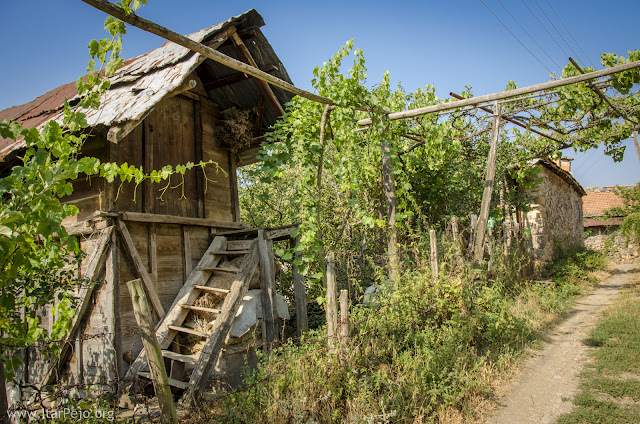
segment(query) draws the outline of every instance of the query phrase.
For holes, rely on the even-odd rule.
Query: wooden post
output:
[[[191,243],[190,230],[188,226],[181,226],[182,238],[183,265],[183,282],[187,280],[192,271],[192,254]]]
[[[638,157],[639,162],[640,160],[640,145],[638,141],[638,137],[637,130],[634,129],[633,133],[633,137],[636,150]]]
[[[339,298],[340,306],[340,357],[342,361],[346,358],[347,348],[349,344],[349,309],[348,290],[341,290]]]
[[[174,404],[161,350],[155,334],[155,330],[153,320],[153,314],[148,301],[140,279],[126,282],[132,299],[133,308],[137,323],[141,331],[141,335],[144,348],[146,352],[151,377],[156,395],[161,411],[161,422],[168,424],[178,424],[176,409]]]
[[[273,255],[273,241],[267,239],[263,229],[258,230],[258,245],[260,261],[260,266],[261,296],[263,316],[263,324],[265,337],[264,341],[267,353],[272,351],[272,344],[278,337],[278,320],[275,299],[276,294],[275,283],[275,272],[272,261]]]
[[[467,259],[471,259],[473,255],[473,249],[476,232],[477,226],[478,217],[473,213],[470,218],[469,233],[469,238],[467,247],[467,251],[466,255]]]
[[[341,349],[344,351],[349,342],[349,318],[348,303],[349,305],[348,296],[348,290],[341,290],[339,300],[340,298],[340,335]]]
[[[396,209],[396,191],[395,180],[392,171],[392,161],[390,155],[390,149],[385,140],[381,140],[382,171],[386,205],[387,228],[389,232],[389,237],[387,245],[387,253],[389,260],[388,276],[392,283],[397,287],[397,276],[399,260],[397,249]]]
[[[431,229],[429,233],[430,235],[430,257],[432,277],[434,283],[437,283],[439,274],[439,268],[437,246],[437,235],[435,230]]]
[[[452,236],[454,244],[455,261],[457,265],[462,265],[462,248],[460,239],[458,218],[456,216],[452,216],[451,219]]]
[[[490,149],[487,161],[487,167],[485,179],[485,183],[480,212],[475,239],[474,258],[478,263],[484,258],[484,246],[487,224],[489,216],[491,199],[493,191],[497,155],[498,141],[500,129],[500,120],[501,108],[497,100],[494,104],[494,117],[491,142]]]
[[[299,273],[298,266],[294,263],[292,267],[296,313],[297,337],[301,337],[304,332],[308,331],[307,301],[306,294],[306,288],[304,284],[302,275]],[[299,238],[291,239],[290,244],[293,249],[299,242]],[[294,259],[300,259],[302,256],[302,252],[295,252]]]
[[[336,345],[338,332],[338,318],[337,297],[337,293],[335,269],[334,253],[330,252],[326,259],[327,268],[326,275],[327,276],[326,313],[329,352],[334,353],[336,349]]]

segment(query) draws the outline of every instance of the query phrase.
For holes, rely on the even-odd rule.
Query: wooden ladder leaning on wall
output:
[[[191,403],[196,400],[221,352],[235,316],[259,263],[258,244],[257,240],[247,240],[240,244],[235,242],[232,247],[224,236],[216,236],[195,269],[191,273],[166,314],[156,327],[156,334],[164,357],[172,361],[170,385],[186,390],[183,396],[183,403]],[[186,355],[170,350],[178,333],[187,333],[207,340],[199,354],[193,355]],[[201,332],[183,325],[190,311],[198,311],[216,314],[216,318],[210,333]],[[143,349],[132,364],[125,379],[129,383],[139,377],[149,377],[146,353]],[[206,293],[214,293],[225,298],[221,308],[211,308],[195,305],[197,299]],[[217,272],[233,273],[236,275],[229,289],[215,287],[215,278],[210,277]],[[225,257],[244,255],[239,270],[232,270],[217,267]],[[188,382],[182,380],[184,367],[188,364],[195,367]]]

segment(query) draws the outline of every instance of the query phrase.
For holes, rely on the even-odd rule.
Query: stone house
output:
[[[585,189],[586,194],[583,198],[584,230],[585,230],[585,244],[588,248],[599,251],[609,250],[619,260],[629,259],[638,255],[638,246],[628,245],[626,240],[614,233],[622,223],[623,217],[611,217],[605,218],[605,212],[614,207],[620,207],[624,206],[624,202],[615,192],[615,188],[629,188],[634,186],[606,186],[604,187],[589,187]],[[614,249],[606,249],[610,247]]]
[[[535,178],[540,180],[538,184],[527,193],[532,197],[531,210],[525,213],[525,225],[530,231],[533,264],[535,269],[552,260],[556,257],[560,248],[567,248],[584,245],[583,212],[583,205],[582,198],[586,192],[570,172],[572,159],[564,157],[557,162],[545,159],[536,160],[533,164],[541,169]]]

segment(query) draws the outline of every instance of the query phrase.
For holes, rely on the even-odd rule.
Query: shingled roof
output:
[[[620,207],[624,206],[623,199],[618,196],[614,191],[615,188],[625,188],[634,186],[608,186],[604,187],[589,187],[585,189],[586,194],[583,198],[583,215],[585,219],[584,223],[584,227],[602,226],[621,225],[622,218],[615,217],[604,219],[595,219],[604,217],[606,211],[614,207]]]
[[[202,56],[172,42],[166,42],[159,48],[127,61],[110,79],[111,87],[102,97],[100,110],[85,110],[89,127],[99,127],[105,129],[122,129],[119,138],[109,139],[114,143],[140,123],[160,101],[182,85],[190,74],[204,62],[206,73],[221,78],[237,72]],[[290,78],[267,40],[258,29],[265,24],[258,11],[250,10],[245,13],[187,36],[192,39],[209,45],[219,41],[216,37],[231,26],[235,26],[238,32],[251,30],[254,36],[248,46],[259,67],[271,66],[274,75],[290,83]],[[63,101],[68,98],[72,103],[77,96],[75,81],[56,88],[25,104],[0,111],[0,120],[8,119],[20,122],[23,126],[40,128],[51,119],[61,122]],[[223,87],[207,88],[208,96],[219,105],[222,110],[232,107],[243,109],[254,107],[258,102],[259,93],[253,81],[247,80]],[[10,154],[18,151],[25,146],[23,140],[0,139],[0,162],[7,161]],[[291,100],[292,95],[273,86],[274,94],[282,105]],[[271,125],[276,118],[271,110],[265,110],[264,124]],[[219,45],[218,50],[228,55],[233,55],[235,50],[232,46]]]

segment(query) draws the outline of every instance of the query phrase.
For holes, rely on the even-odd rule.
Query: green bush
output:
[[[521,351],[532,338],[533,330],[525,318],[513,312],[514,301],[517,296],[530,289],[528,283],[508,279],[509,273],[503,270],[495,274],[494,280],[470,279],[468,268],[440,276],[435,284],[428,270],[417,268],[404,274],[398,291],[385,290],[378,296],[376,306],[354,305],[350,309],[351,339],[344,352],[336,355],[328,353],[325,328],[308,333],[300,343],[288,342],[269,358],[264,358],[258,371],[242,389],[219,396],[214,402],[206,404],[208,421],[203,421],[204,414],[197,418],[197,422],[232,422],[317,423],[350,422],[374,423],[427,421],[435,419],[447,409],[468,414],[470,400],[490,397],[491,389],[486,375],[504,358]],[[568,252],[548,269],[548,275],[557,281],[551,285],[534,285],[537,294],[547,299],[548,307],[557,311],[569,306],[569,300],[581,291],[577,288],[589,280],[587,271],[595,269],[603,261],[594,253],[582,251]]]

